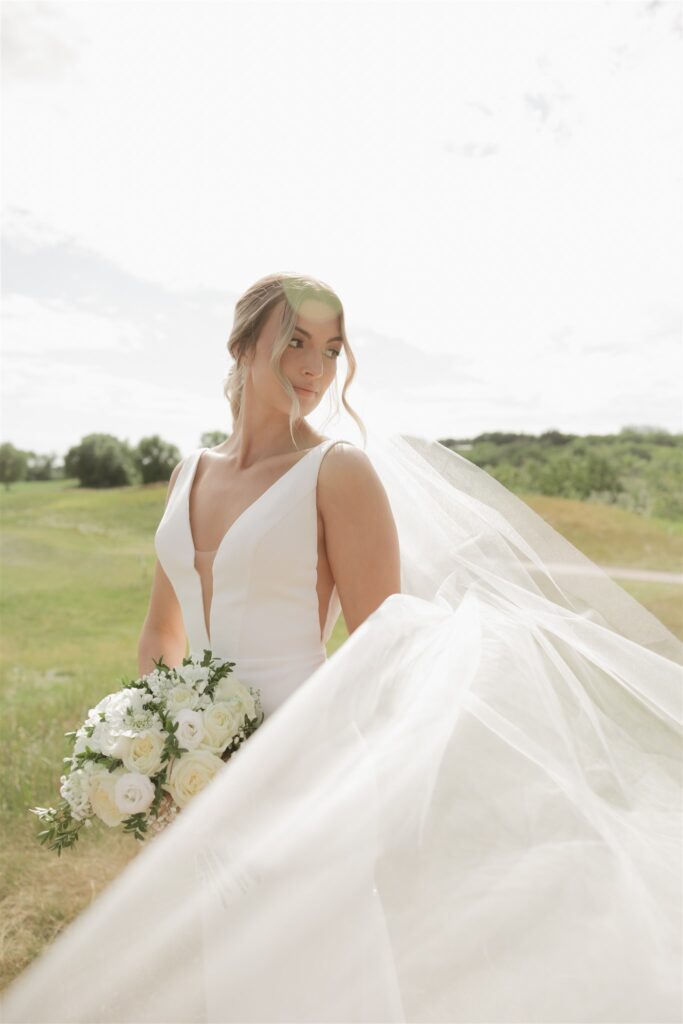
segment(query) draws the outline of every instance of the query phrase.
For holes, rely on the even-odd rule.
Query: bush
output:
[[[175,466],[181,458],[181,454],[178,448],[174,445],[161,439],[159,435],[154,435],[140,440],[135,453],[135,461],[143,483],[150,483],[160,481],[168,481]]]
[[[91,434],[82,439],[80,444],[69,449],[65,458],[65,476],[78,478],[81,486],[97,488],[122,486],[140,482],[141,476],[136,461],[135,453],[128,444],[109,434]]]
[[[27,472],[27,454],[8,442],[0,444],[0,481],[4,483],[7,491],[9,490],[10,484],[25,479]]]

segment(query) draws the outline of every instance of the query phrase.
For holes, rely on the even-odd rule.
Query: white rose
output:
[[[208,750],[197,750],[183,755],[173,763],[168,783],[163,783],[162,787],[169,793],[178,807],[182,808],[199,792],[207,785],[220,769],[224,767],[224,762],[217,756]]]
[[[239,709],[231,702],[218,702],[203,712],[204,735],[201,744],[201,748],[208,750],[215,754],[221,754],[243,725],[243,717]]]
[[[166,694],[165,697],[168,713],[174,715],[184,708],[189,708],[194,709],[197,699],[197,695],[193,688],[184,684],[174,685]]]
[[[178,726],[175,735],[180,746],[188,750],[194,749],[198,747],[204,736],[204,727],[202,714],[198,711],[192,710],[187,707],[178,712],[176,719]]]
[[[131,738],[128,749],[124,754],[122,759],[125,767],[129,772],[137,772],[149,776],[155,775],[161,768],[161,756],[164,748],[165,738],[163,734],[157,731],[150,730]]]
[[[248,688],[236,676],[232,675],[220,680],[214,692],[214,701],[219,702],[235,701],[242,715],[252,719],[256,717],[256,707],[254,698]]]
[[[128,772],[120,775],[116,781],[114,789],[114,796],[117,807],[127,817],[133,814],[146,811],[153,801],[155,793],[155,787],[147,776],[138,772]]]
[[[112,773],[104,771],[91,774],[90,778],[89,795],[90,803],[94,813],[108,826],[114,827],[120,824],[126,816],[118,808],[115,797],[115,787],[118,780],[123,773],[118,771]]]

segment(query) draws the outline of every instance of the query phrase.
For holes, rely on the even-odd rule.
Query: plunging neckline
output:
[[[216,549],[201,551],[195,548],[190,512],[190,503],[197,470],[203,452],[210,450],[207,446],[200,448],[191,471],[185,499],[185,515],[193,556],[192,565],[199,583],[202,615],[207,639],[211,649],[211,621],[214,598],[215,575],[214,568],[219,554],[227,539],[247,514],[265,499],[275,487],[279,484],[305,460],[307,456],[332,439],[327,439],[312,447],[305,450],[305,454],[275,480],[252,502],[242,511],[224,533]],[[196,554],[214,554],[211,563],[211,572],[212,592],[207,616],[204,612],[204,590],[202,577],[195,565],[195,558]]]

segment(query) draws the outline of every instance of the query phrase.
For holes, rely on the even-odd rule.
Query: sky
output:
[[[679,2],[626,0],[299,2],[144,2],[2,2],[2,360],[0,441],[60,458],[90,432],[110,433],[132,444],[157,433],[187,454],[208,430],[229,433],[233,425],[222,387],[232,361],[226,349],[238,296],[261,276],[282,270],[311,274],[332,286],[344,305],[347,333],[359,367],[346,397],[371,432],[418,434],[429,439],[464,438],[486,431],[612,432],[632,424],[683,430],[682,258],[683,8]],[[362,443],[355,422],[324,400],[308,421],[324,434]],[[344,355],[337,363],[338,392],[348,371]]]

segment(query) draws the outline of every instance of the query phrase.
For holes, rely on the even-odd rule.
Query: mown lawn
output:
[[[146,614],[154,563],[153,535],[163,510],[166,484],[104,490],[79,489],[73,481],[18,484],[0,491],[2,520],[1,669],[3,712],[0,730],[4,776],[0,797],[4,841],[0,850],[2,885],[0,892],[0,986],[4,986],[138,854],[133,838],[95,826],[75,848],[58,857],[35,842],[41,825],[26,807],[56,803],[63,758],[69,749],[63,733],[76,727],[99,698],[137,675],[137,639]],[[525,501],[598,564],[680,571],[683,558],[683,529],[676,525],[643,519],[622,510],[563,499],[529,496]],[[683,639],[682,590],[667,583],[618,582]],[[342,616],[328,645],[328,655],[344,642],[347,635]]]

